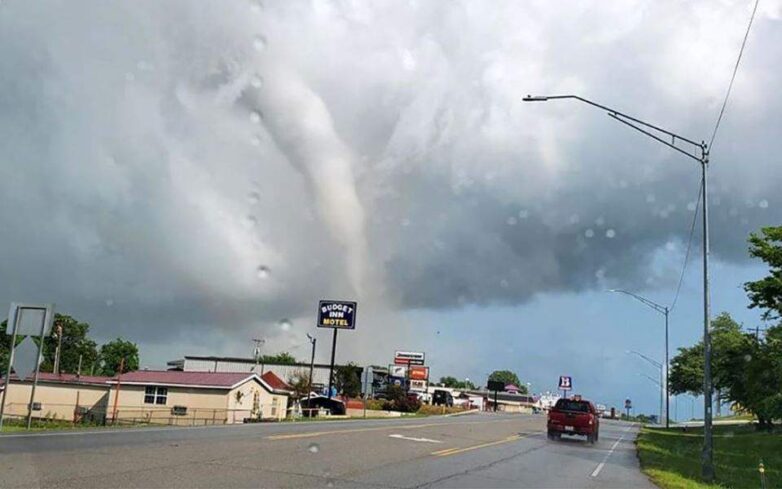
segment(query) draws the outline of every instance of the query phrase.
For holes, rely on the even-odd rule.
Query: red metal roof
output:
[[[273,390],[292,391],[292,387],[281,379],[275,374],[271,371],[267,371],[261,376],[262,380],[268,384]]]
[[[72,383],[88,384],[101,385],[105,385],[107,381],[111,379],[111,377],[103,376],[90,376],[84,375],[78,376],[74,374],[65,373],[57,374],[46,372],[39,372],[38,378],[39,382],[49,382]],[[33,382],[33,375],[29,375],[24,381]],[[15,375],[12,375],[12,380],[16,381],[19,378]],[[0,385],[5,383],[4,379],[0,379]]]
[[[254,374],[249,372],[207,372],[185,371],[176,371],[164,370],[160,371],[150,370],[141,370],[121,374],[121,383],[158,384],[180,385],[206,387],[219,388],[230,388],[243,381],[254,376]],[[117,378],[115,377],[109,381],[116,384]]]

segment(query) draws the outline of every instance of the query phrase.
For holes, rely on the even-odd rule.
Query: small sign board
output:
[[[389,365],[389,375],[392,377],[403,377],[403,378],[407,376],[407,371],[408,367],[405,365]]]
[[[409,367],[409,378],[412,380],[420,380],[424,381],[429,379],[429,367],[413,365]]]
[[[487,387],[489,391],[504,391],[505,387],[505,386],[504,382],[500,381],[492,380],[488,380]]]
[[[559,379],[559,390],[563,390],[567,391],[572,390],[572,377],[568,376],[560,376]]]
[[[422,392],[426,392],[426,381],[424,380],[410,380],[409,385],[410,383],[410,390],[413,391]]]
[[[631,399],[626,399],[625,402],[625,409],[631,409],[632,407],[632,403]]]
[[[394,358],[394,363],[398,365],[425,365],[425,354],[422,352],[396,351]]]
[[[51,328],[53,320],[53,306],[48,304],[40,305],[13,303],[9,312],[6,330],[6,335],[12,335],[15,327],[17,336],[42,336],[47,336]]]
[[[357,302],[349,301],[320,300],[318,310],[318,322],[317,327],[339,329],[347,329],[351,330],[355,329],[355,322],[357,306]]]

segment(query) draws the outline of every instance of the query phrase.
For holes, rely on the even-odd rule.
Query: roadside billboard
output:
[[[410,380],[410,390],[413,391],[422,392],[426,392],[426,381],[424,380]]]
[[[572,377],[568,376],[560,376],[559,379],[559,390],[568,391],[572,389]]]
[[[317,327],[323,328],[344,329],[355,329],[355,320],[357,307],[357,303],[352,301],[320,300],[318,310],[318,322]]]
[[[407,377],[407,371],[408,367],[405,365],[389,365],[389,376],[394,377],[400,377],[404,378]]]
[[[409,368],[409,378],[412,380],[419,380],[423,381],[428,380],[429,376],[429,367],[416,365],[411,365]]]
[[[398,365],[425,365],[425,354],[422,352],[396,351],[394,357],[394,363]]]

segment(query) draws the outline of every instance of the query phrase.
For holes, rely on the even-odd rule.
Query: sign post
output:
[[[501,381],[493,380],[488,380],[487,385],[487,389],[490,391],[494,391],[494,406],[493,410],[495,413],[498,409],[498,391],[504,391],[505,387],[505,383]]]
[[[42,359],[42,350],[45,336],[49,333],[53,320],[54,304],[35,305],[12,303],[10,309],[6,331],[11,337],[9,356],[9,362],[5,378],[5,387],[0,405],[0,427],[2,427],[4,411],[7,394],[10,389],[10,377],[13,364],[17,336],[39,336],[38,350],[34,360],[35,370],[28,409],[27,428],[30,429],[31,425],[33,405],[40,364]],[[17,374],[23,382],[29,373],[26,368],[16,368]],[[19,375],[24,369],[27,373]]]
[[[357,306],[357,302],[349,301],[320,300],[319,304],[318,313],[318,321],[317,328],[333,328],[333,337],[328,388],[328,398],[331,399],[334,380],[334,370],[337,333],[338,329],[346,329],[351,330],[355,329],[355,321]]]
[[[625,400],[625,405],[626,415],[629,421],[630,415],[630,411],[632,407],[632,402],[629,398]]]
[[[559,376],[559,388],[562,392],[563,399],[566,395],[566,392],[572,390],[572,377],[568,376]]]

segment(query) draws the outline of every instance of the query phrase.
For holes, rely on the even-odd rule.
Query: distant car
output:
[[[443,390],[437,389],[433,391],[432,400],[432,405],[443,405],[451,408],[454,404],[454,400],[452,395],[450,392]]]
[[[549,439],[558,439],[563,435],[573,435],[586,436],[588,442],[593,444],[599,439],[599,428],[600,420],[595,407],[592,403],[586,400],[578,399],[563,399],[558,400],[554,406],[549,411],[547,425]]]

